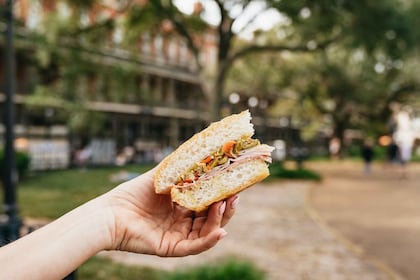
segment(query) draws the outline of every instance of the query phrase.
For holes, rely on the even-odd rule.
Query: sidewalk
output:
[[[282,182],[260,184],[243,192],[240,196],[240,202],[236,215],[226,228],[229,235],[214,248],[200,255],[183,258],[174,258],[170,259],[119,252],[105,252],[101,255],[106,255],[117,261],[132,264],[171,270],[216,261],[225,256],[235,256],[252,261],[260,268],[267,272],[267,279],[281,280],[296,279],[317,279],[328,280],[345,279],[364,280],[393,279],[388,272],[358,256],[324,227],[313,219],[307,207],[307,195],[314,183],[291,181],[280,181]]]
[[[335,230],[339,235],[352,242],[361,255],[367,258],[375,260],[387,267],[391,268],[404,278],[410,280],[419,279],[420,271],[420,164],[409,163],[407,178],[402,178],[397,166],[388,166],[378,163],[374,165],[371,176],[364,176],[362,163],[354,162],[328,162],[324,163],[309,163],[310,168],[317,170],[325,176],[322,184],[313,188],[311,194],[311,204],[323,221]]]

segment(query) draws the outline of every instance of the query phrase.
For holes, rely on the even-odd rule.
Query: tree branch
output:
[[[263,12],[267,11],[267,8],[264,9],[255,13],[248,21],[238,32],[239,35],[242,32],[256,20]],[[252,1],[248,1],[248,3],[244,6],[243,10],[245,10],[251,2]]]
[[[386,99],[383,107],[380,114],[381,117],[386,117],[389,110],[389,105],[394,101],[396,101],[404,94],[412,92],[419,92],[420,90],[420,85],[417,83],[413,82],[405,85],[391,92]]]
[[[195,43],[194,42],[193,38],[189,32],[186,27],[181,21],[177,20],[175,15],[173,11],[173,9],[165,7],[162,3],[161,1],[149,1],[154,7],[156,9],[165,16],[173,23],[176,30],[178,34],[186,40],[187,46],[190,49],[193,54],[199,68],[202,68],[199,58],[199,50]],[[169,1],[172,8],[172,3],[173,2]]]
[[[273,52],[280,52],[284,51],[297,52],[312,52],[325,49],[327,47],[332,43],[338,40],[340,36],[336,36],[317,45],[317,48],[313,50],[309,49],[306,45],[298,45],[294,46],[282,45],[258,45],[254,44],[246,46],[229,57],[227,58],[225,64],[224,62],[225,67],[230,67],[234,61],[247,55],[252,53]]]

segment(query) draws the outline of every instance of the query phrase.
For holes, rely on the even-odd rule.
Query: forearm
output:
[[[61,279],[79,266],[89,258],[110,245],[110,236],[108,224],[109,222],[109,215],[100,197],[77,208],[49,224],[22,238],[0,249],[0,263],[2,267],[0,271],[0,279]]]

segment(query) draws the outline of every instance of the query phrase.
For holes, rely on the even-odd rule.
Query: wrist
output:
[[[89,202],[88,204],[92,204],[87,207],[88,215],[92,215],[92,221],[94,224],[90,227],[95,229],[95,233],[93,233],[97,235],[97,242],[99,251],[104,250],[108,250],[112,249],[114,243],[115,235],[115,217],[111,205],[108,200],[108,195],[102,195]]]

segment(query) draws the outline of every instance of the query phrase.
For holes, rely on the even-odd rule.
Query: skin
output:
[[[154,192],[153,180],[154,168],[148,172],[118,186],[112,190],[78,207],[51,223],[5,246],[0,249],[0,279],[62,279],[88,259],[103,250],[119,250],[143,254],[150,254],[165,257],[177,257],[198,254],[216,245],[227,233],[223,228],[234,214],[238,199],[236,195],[224,201],[215,203],[207,210],[200,213],[195,213],[172,203],[169,195],[159,195]]]

